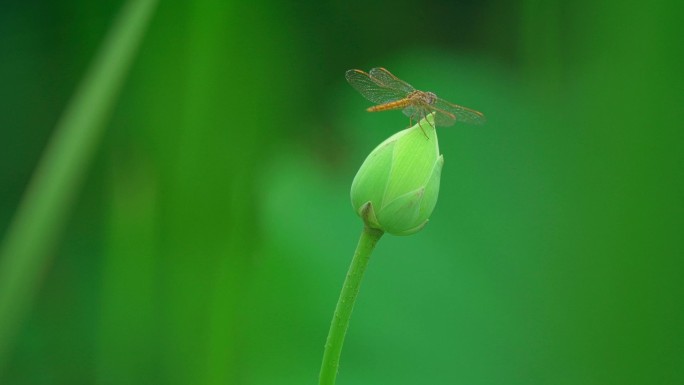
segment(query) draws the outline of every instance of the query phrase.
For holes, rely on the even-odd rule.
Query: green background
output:
[[[384,236],[374,254],[357,303],[342,356],[338,384],[673,384],[684,384],[684,52],[681,2],[562,1],[423,1],[243,2],[198,0],[186,3],[160,2],[77,195],[42,268],[40,284],[19,327],[7,340],[11,349],[0,370],[0,384],[315,384],[331,315],[362,225],[349,203],[349,188],[355,171],[374,146],[409,123],[400,112],[365,113],[369,103],[344,82],[346,69],[383,66],[418,88],[483,112],[489,120],[483,127],[460,125],[438,130],[445,160],[440,198],[428,227],[411,237]],[[13,0],[0,5],[0,237],[4,237],[52,131],[124,2],[25,2]]]

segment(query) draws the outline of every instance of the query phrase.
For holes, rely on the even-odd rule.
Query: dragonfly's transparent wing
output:
[[[423,106],[414,104],[415,105],[410,105],[403,109],[402,111],[405,115],[409,117],[412,124],[418,123],[422,119],[433,111]],[[437,117],[440,114],[436,114]]]
[[[437,126],[449,126],[457,122],[480,125],[485,123],[486,119],[482,113],[465,107],[450,103],[440,98],[436,98],[433,104],[430,105],[430,109],[436,113],[435,120]]]
[[[378,67],[380,68],[374,68],[369,71],[369,74],[372,79],[388,87],[408,94],[416,90],[410,85],[392,74],[384,68]]]
[[[422,109],[419,106],[415,105],[409,105],[402,110],[403,114],[415,121],[416,121],[422,117],[421,115],[425,115],[424,111],[422,112],[421,113]]]
[[[433,110],[434,114],[435,113],[434,117],[435,125],[439,127],[445,127],[454,125],[456,121],[456,116],[450,113],[444,112],[437,110]]]
[[[347,71],[345,76],[348,82],[363,96],[370,101],[377,104],[381,104],[405,98],[407,93],[390,87],[370,77],[369,74],[357,69],[353,69]]]

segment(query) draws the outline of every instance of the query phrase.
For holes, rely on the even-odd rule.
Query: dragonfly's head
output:
[[[435,94],[432,92],[425,92],[425,102],[430,105],[432,105],[435,101],[437,98],[436,94]]]

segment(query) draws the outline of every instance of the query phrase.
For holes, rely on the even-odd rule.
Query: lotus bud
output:
[[[437,202],[443,159],[439,152],[437,136],[434,127],[434,116],[430,114],[415,125],[395,134],[383,142],[372,151],[361,166],[352,183],[351,192],[352,204],[356,212],[364,221],[366,226],[396,235],[409,235],[417,232],[425,226]]]

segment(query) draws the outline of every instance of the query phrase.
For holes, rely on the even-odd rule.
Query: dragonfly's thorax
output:
[[[426,92],[417,90],[412,92],[406,97],[412,100],[417,100],[425,104],[432,105],[435,101],[437,98],[435,94],[431,92]]]

